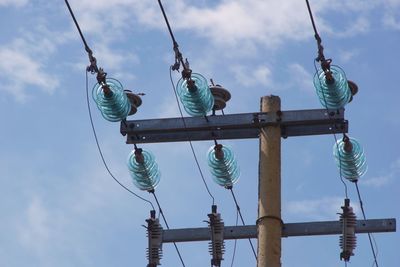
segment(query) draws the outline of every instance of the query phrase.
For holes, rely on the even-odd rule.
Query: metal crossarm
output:
[[[313,110],[306,110],[286,111],[275,113],[260,112],[224,115],[216,115],[204,117],[196,117],[174,118],[156,119],[125,121],[121,123],[121,134],[127,137],[127,144],[140,143],[146,143],[169,142],[209,140],[258,138],[262,127],[280,125],[282,133],[282,137],[326,134],[339,133],[344,133],[348,131],[348,123],[344,118],[344,109],[328,111],[325,109],[315,109]]]
[[[314,222],[292,223],[283,224],[282,229],[282,237],[303,236],[330,235],[338,235],[342,233],[342,229],[340,221],[323,221],[319,222]],[[193,228],[179,229],[163,230],[163,243],[177,242],[206,241],[210,240],[210,235],[209,228],[204,227],[200,228]],[[356,225],[355,232],[358,233],[371,233],[396,232],[396,221],[393,217],[387,219],[380,219],[358,220]],[[225,240],[236,239],[240,239],[257,238],[257,225],[252,225],[250,226],[225,226],[223,235]]]

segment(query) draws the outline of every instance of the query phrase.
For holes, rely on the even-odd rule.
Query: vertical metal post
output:
[[[281,267],[281,240],[282,232],[281,209],[281,131],[279,126],[269,126],[261,129],[260,138],[259,172],[258,209],[257,231],[258,239],[258,246],[257,267]],[[280,98],[277,96],[266,96],[261,98],[261,112],[268,112],[280,114]]]

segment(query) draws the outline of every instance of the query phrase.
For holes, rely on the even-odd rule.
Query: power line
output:
[[[240,217],[241,221],[244,227],[246,225],[243,218],[240,208],[240,206],[239,206],[233,190],[232,188],[229,188],[230,191],[236,206],[237,211]],[[250,238],[248,239],[253,253],[256,260],[257,262],[257,255],[255,251],[255,249]]]
[[[65,0],[65,2],[72,18],[78,31],[83,43],[84,43],[85,50],[88,54],[89,59],[90,63],[90,66],[88,66],[87,71],[89,71],[93,74],[94,73],[98,73],[99,71],[98,67],[97,66],[97,61],[95,57],[94,58],[93,53],[92,51],[88,45],[84,36],[79,25],[79,24],[76,19],[72,9],[68,1],[69,0]],[[98,79],[100,78],[99,76]]]
[[[237,245],[237,239],[235,239],[234,242],[234,246],[232,256],[231,263],[231,267],[233,267],[234,262],[236,253]],[[235,226],[238,226],[239,214],[239,212],[236,208],[236,217]]]
[[[180,51],[179,50],[179,46],[175,38],[171,27],[165,11],[163,6],[161,2],[161,0],[158,0],[159,5],[161,10],[166,24],[170,35],[173,42],[173,49],[175,53],[175,60],[174,69],[177,70],[179,69],[179,65],[182,64],[183,68],[186,69],[186,65],[183,60],[183,57]]]
[[[163,212],[160,204],[154,190],[149,192],[154,196],[154,198],[159,209],[159,213],[161,216],[168,230],[169,229],[170,229],[165,216]],[[183,267],[185,267],[185,264],[182,257],[180,252],[175,242],[173,242],[175,248],[179,258]]]
[[[91,126],[95,140],[100,156],[105,167],[108,173],[113,179],[116,182],[123,188],[131,194],[137,198],[151,205],[152,209],[155,210],[154,206],[152,202],[140,196],[132,191],[120,182],[113,174],[109,168],[107,163],[105,159],[100,145],[99,142],[94,124],[91,111],[89,98],[88,79],[88,73],[89,72],[85,71],[86,81],[86,99],[89,117],[90,119]]]
[[[375,263],[376,267],[379,267],[377,260],[377,254],[375,251],[372,241],[373,238],[374,240],[374,242],[377,249],[378,251],[378,248],[374,238],[372,234],[368,232],[368,236],[370,245],[373,255],[374,259],[374,265]],[[356,189],[359,201],[360,207],[364,220],[366,220],[366,217],[361,196],[357,181],[354,182]]]
[[[84,44],[85,48],[85,50],[89,53],[91,53],[92,52],[87,43],[83,34],[77,21],[68,1],[69,0],[65,0],[65,2],[67,6],[73,20],[77,28],[81,38]]]

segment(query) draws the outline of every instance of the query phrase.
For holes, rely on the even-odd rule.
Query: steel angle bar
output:
[[[332,111],[328,111],[324,109],[310,110],[284,111],[276,114],[261,112],[224,115],[216,115],[205,117],[166,118],[162,119],[155,119],[128,121],[122,122],[120,130],[122,135],[127,135],[127,143],[144,143],[167,142],[186,141],[191,140],[195,141],[202,140],[227,139],[258,138],[259,134],[260,128],[271,125],[280,125],[282,129],[283,137],[347,132],[347,122],[344,118],[344,110]]]
[[[282,237],[306,236],[329,235],[337,235],[342,233],[341,223],[338,221],[323,221],[319,222],[313,222],[291,223],[284,224],[282,227]],[[210,233],[209,228],[204,227],[202,228],[195,228],[177,229],[163,230],[163,243],[178,242],[205,241],[210,240]],[[358,220],[355,229],[356,233],[371,233],[396,232],[396,221],[393,217],[388,219],[380,219]],[[224,240],[237,239],[257,238],[257,225],[252,225],[250,226],[225,226],[224,231]]]

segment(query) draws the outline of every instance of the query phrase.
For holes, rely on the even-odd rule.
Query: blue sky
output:
[[[145,266],[146,230],[142,227],[149,212],[149,206],[124,191],[109,177],[101,163],[90,127],[85,98],[85,68],[89,61],[63,1],[25,0],[0,0],[0,115],[2,126],[0,144],[0,265],[9,267],[20,266],[80,266]],[[304,1],[258,1],[254,0],[208,1],[163,1],[182,52],[190,61],[193,70],[228,88],[232,96],[225,113],[258,112],[260,96],[273,94],[281,96],[282,110],[321,108],[312,84],[316,46]],[[359,140],[366,151],[369,169],[360,182],[367,218],[399,218],[400,172],[399,136],[400,132],[399,77],[398,68],[400,33],[400,0],[311,1],[327,57],[344,69],[348,78],[358,83],[360,91],[347,107],[345,116],[349,121],[349,135]],[[179,116],[170,82],[168,68],[173,62],[172,44],[156,1],[120,0],[70,0],[71,4],[88,42],[101,66],[128,89],[145,93],[143,104],[131,119],[157,118]],[[344,192],[332,154],[333,136],[320,136],[282,139],[282,217],[285,222],[335,220],[343,202]],[[212,203],[203,186],[187,143],[142,145],[155,154],[162,173],[162,181],[156,190],[171,228],[204,227]],[[338,236],[289,238],[283,240],[282,265],[288,267],[344,266],[339,257]],[[236,151],[242,175],[234,189],[247,224],[254,224],[257,216],[258,140],[223,141]],[[119,133],[119,124],[104,121],[92,102],[95,123],[103,150],[111,169],[123,183],[142,196],[150,198],[148,193],[133,188],[125,163],[131,148]],[[207,168],[205,155],[212,142],[193,143],[204,173],[226,225],[234,225],[236,216],[235,208],[229,192],[213,183]],[[379,250],[378,260],[381,266],[398,266],[400,259],[397,249],[400,240],[398,233],[375,234]],[[186,264],[194,267],[210,265],[206,242],[178,244]],[[359,235],[357,248],[349,266],[372,266],[372,256],[366,235]],[[239,241],[234,266],[256,266],[247,241]],[[179,266],[179,260],[172,246],[165,244],[162,266]],[[360,217],[355,188],[348,183],[351,201]],[[228,242],[223,267],[230,264],[233,242]],[[90,88],[95,82],[94,77],[90,76]],[[175,83],[180,76],[174,73]]]

